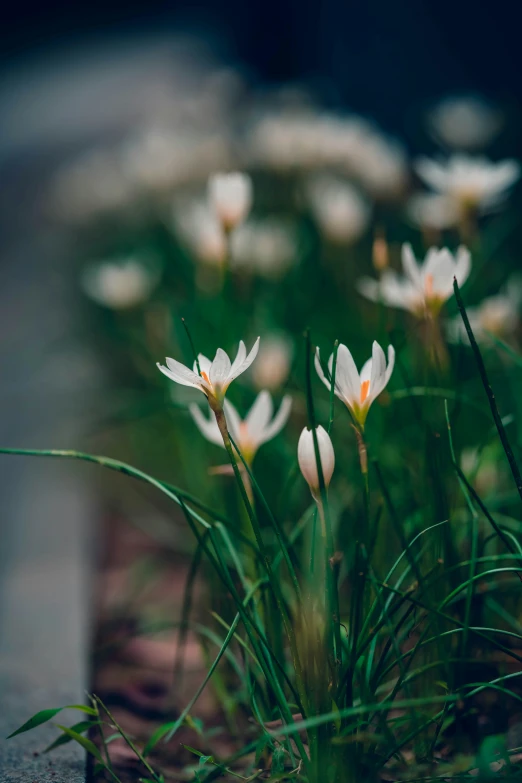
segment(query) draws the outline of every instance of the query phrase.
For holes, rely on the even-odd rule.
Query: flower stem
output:
[[[263,540],[260,527],[253,508],[250,502],[236,458],[229,435],[224,412],[221,404],[216,400],[208,399],[218,426],[238,484],[239,490],[253,530],[268,578],[289,640],[292,658],[296,673],[299,694],[305,709],[307,708],[307,696],[304,686],[303,671],[298,651],[296,638],[278,582],[272,570],[269,558]]]

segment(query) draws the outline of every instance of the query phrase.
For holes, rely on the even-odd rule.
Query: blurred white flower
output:
[[[273,416],[273,403],[270,393],[264,390],[260,392],[244,420],[241,419],[236,409],[227,399],[224,403],[224,410],[228,430],[239,450],[247,463],[251,464],[259,447],[273,438],[280,432],[287,422],[291,409],[292,401],[289,395],[284,397],[277,413]],[[224,448],[223,439],[212,411],[208,419],[196,404],[191,404],[189,408],[191,415],[203,436],[211,442]]]
[[[193,371],[173,358],[166,358],[167,367],[157,363],[157,368],[171,380],[182,385],[196,388],[203,392],[207,398],[218,402],[222,401],[231,382],[246,370],[253,362],[258,352],[260,339],[259,336],[247,356],[245,343],[240,340],[238,352],[232,364],[226,352],[220,348],[217,349],[215,357],[212,362],[202,354],[198,354],[198,361],[194,362]]]
[[[212,174],[208,182],[208,193],[210,205],[226,231],[232,230],[245,220],[251,208],[253,196],[252,187],[252,182],[249,176],[241,172],[221,173]]]
[[[408,167],[406,155],[401,145],[372,129],[372,132],[363,136],[358,150],[354,151],[352,163],[352,169],[354,174],[371,195],[378,199],[395,199],[401,196],[406,187],[408,180]]]
[[[308,106],[276,111],[263,112],[256,119],[248,134],[248,157],[255,163],[282,170],[302,169],[309,170],[330,167],[351,177],[355,177],[376,198],[395,198],[403,189],[408,177],[406,157],[401,146],[384,135],[375,125],[355,115],[344,115],[320,112]]]
[[[424,261],[419,265],[409,244],[404,244],[402,248],[402,261],[404,276],[400,277],[396,271],[389,269],[384,271],[379,281],[364,277],[358,281],[358,289],[361,294],[372,301],[407,310],[419,317],[424,317],[429,314],[433,316],[437,315],[445,301],[453,295],[453,280],[455,276],[460,287],[467,280],[471,269],[471,258],[468,249],[461,246],[454,257],[447,248],[439,249],[433,247],[429,249]]]
[[[276,278],[282,276],[296,261],[297,240],[295,231],[289,223],[275,217],[268,217],[261,219],[252,219],[237,228],[231,236],[231,264],[233,268],[251,270],[263,276]]]
[[[353,417],[360,426],[364,427],[368,411],[372,403],[381,393],[389,382],[395,364],[395,352],[392,346],[388,346],[388,362],[383,350],[375,340],[372,347],[372,357],[366,361],[359,374],[349,348],[342,344],[338,346],[334,391],[336,396],[344,402],[351,412]],[[328,378],[321,367],[319,349],[316,350],[315,365],[317,373],[324,384],[330,391],[334,355],[332,354],[328,362]]]
[[[181,237],[198,259],[207,264],[220,266],[224,261],[227,253],[227,246],[226,237],[221,224],[207,204],[203,202],[193,202],[175,206],[173,215],[175,226]]]
[[[88,296],[99,304],[116,310],[132,308],[146,301],[157,284],[159,275],[156,271],[149,268],[132,258],[92,264],[83,271],[81,279],[83,289]]]
[[[434,190],[450,197],[464,210],[471,208],[485,210],[493,208],[505,198],[508,190],[520,178],[520,166],[518,162],[511,159],[495,163],[484,157],[473,157],[461,154],[456,154],[444,162],[438,162],[424,157],[417,161],[415,167],[418,174],[425,183]]]
[[[520,322],[520,310],[522,303],[522,281],[519,276],[511,279],[502,291],[496,295],[485,299],[476,307],[470,307],[466,310],[473,333],[478,341],[486,341],[488,332],[501,338],[510,336],[516,329]],[[447,326],[448,339],[456,342],[467,341],[467,333],[460,315],[448,321]]]
[[[292,346],[291,342],[288,338],[274,334],[273,336],[264,337],[257,359],[252,369],[252,376],[254,384],[258,389],[267,388],[273,390],[278,389],[284,382],[287,378],[289,373],[292,354]]]
[[[128,178],[139,187],[160,192],[188,183],[205,180],[217,166],[227,162],[230,156],[228,140],[225,133],[182,128],[163,124],[145,127],[128,139],[121,152],[122,168]]]
[[[335,243],[351,243],[357,240],[364,232],[367,227],[370,216],[370,209],[368,204],[354,187],[348,183],[332,177],[325,176],[312,180],[309,184],[307,190],[311,210],[321,230],[328,239]]]
[[[302,474],[309,486],[313,497],[318,501],[320,494],[320,489],[319,474],[314,445],[313,431],[306,428],[304,428],[299,439],[298,446],[298,460],[300,469]],[[319,425],[316,429],[316,434],[320,459],[321,469],[324,480],[324,484],[326,488],[329,486],[333,473],[335,465],[335,456],[333,446],[330,437],[324,428]]]
[[[443,194],[435,193],[418,193],[411,196],[406,207],[408,215],[413,223],[424,229],[431,229],[439,231],[455,226],[458,222],[460,213],[458,204],[450,197]]]
[[[430,129],[437,140],[448,146],[456,149],[475,150],[483,148],[496,136],[502,124],[502,114],[483,99],[475,96],[455,96],[443,100],[434,107],[428,115],[428,122]]]

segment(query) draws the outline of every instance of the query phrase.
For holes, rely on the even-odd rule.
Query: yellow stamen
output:
[[[433,275],[427,275],[425,279],[425,292],[427,297],[432,297],[433,295]]]
[[[201,376],[206,382],[210,384],[210,381],[208,376],[206,372],[202,371],[201,372]]]
[[[361,384],[360,397],[360,402],[362,405],[365,401],[367,397],[369,392],[370,382],[368,379],[367,381],[365,381]]]

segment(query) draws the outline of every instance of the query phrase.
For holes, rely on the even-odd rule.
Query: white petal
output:
[[[471,270],[471,255],[468,249],[464,246],[460,246],[457,252],[455,270],[454,274],[460,287],[467,279]]]
[[[331,388],[331,384],[325,375],[322,368],[320,360],[320,354],[319,347],[317,347],[314,359],[315,368],[320,379],[324,384],[329,391]],[[333,362],[333,354],[330,358],[330,361]]]
[[[242,339],[239,344],[238,351],[234,361],[231,366],[230,374],[235,373],[236,369],[243,363],[246,357],[246,348]]]
[[[391,377],[394,368],[395,362],[395,350],[393,346],[389,344],[388,349],[388,363],[385,374],[385,386],[387,385]]]
[[[158,369],[171,380],[181,385],[188,386],[200,389],[208,388],[208,386],[203,379],[179,362],[172,359],[167,359],[168,368],[157,363]]]
[[[272,417],[273,409],[273,405],[271,396],[268,391],[264,390],[259,393],[248,414],[245,419],[249,438],[253,444],[258,445],[263,442],[263,434],[269,423]]]
[[[240,362],[238,362],[242,343],[240,343],[240,349],[230,371],[228,378],[228,382],[230,382],[244,372],[253,362],[257,355],[259,348],[260,337],[258,337],[248,355]],[[244,343],[243,348],[244,350]]]
[[[223,440],[214,416],[211,412],[210,419],[206,418],[199,407],[194,403],[189,406],[189,411],[198,428],[205,438],[209,441],[224,448]]]
[[[214,359],[211,365],[209,375],[210,381],[213,386],[223,386],[230,374],[231,364],[230,360],[226,352],[222,349],[218,348]]]
[[[375,302],[379,302],[381,299],[381,287],[380,282],[369,277],[365,277],[358,280],[356,284],[356,287],[359,292],[368,299]]]
[[[210,372],[210,368],[212,363],[207,357],[200,353],[198,356],[198,360],[200,367],[201,372],[206,374],[208,378]],[[195,360],[194,365],[194,373],[198,374],[197,364]]]
[[[382,391],[385,385],[386,364],[386,360],[384,352],[380,345],[374,340],[372,347],[372,372],[370,384],[368,404],[370,404]]]
[[[305,428],[302,432],[298,444],[298,460],[301,471],[313,494],[317,493],[319,489],[319,477],[315,453],[313,436],[312,431]],[[316,431],[322,471],[325,485],[329,484],[333,473],[335,462],[335,457],[333,447],[328,433],[319,425]]]
[[[292,405],[292,398],[287,394],[283,399],[279,409],[273,420],[265,428],[257,445],[259,446],[275,437],[282,429],[285,425],[289,417]]]
[[[234,405],[225,398],[224,405],[224,409],[227,428],[234,441],[241,450],[240,438],[241,440],[241,426],[242,422],[238,412]]]
[[[408,243],[404,243],[402,247],[402,254],[401,256],[403,269],[407,278],[412,281],[415,285],[420,286],[421,284],[421,273],[419,266],[413,253],[412,246]]]
[[[338,348],[336,370],[335,386],[337,394],[348,403],[359,402],[360,396],[360,377],[350,351],[344,344],[340,344]]]

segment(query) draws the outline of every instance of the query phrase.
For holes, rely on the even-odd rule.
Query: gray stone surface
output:
[[[40,709],[84,702],[87,686],[89,615],[89,572],[92,560],[92,533],[96,507],[89,484],[89,469],[79,463],[0,455],[0,782],[25,781],[78,783],[85,780],[85,753],[74,742],[50,755],[38,755],[58,733],[50,724],[7,741],[5,737]],[[47,239],[3,210],[1,215],[0,360],[0,445],[13,447],[70,448],[79,445],[82,402],[92,386],[92,368],[81,347],[71,339],[73,314],[64,269],[66,260],[57,243]],[[69,725],[81,719],[81,712],[59,717]]]

